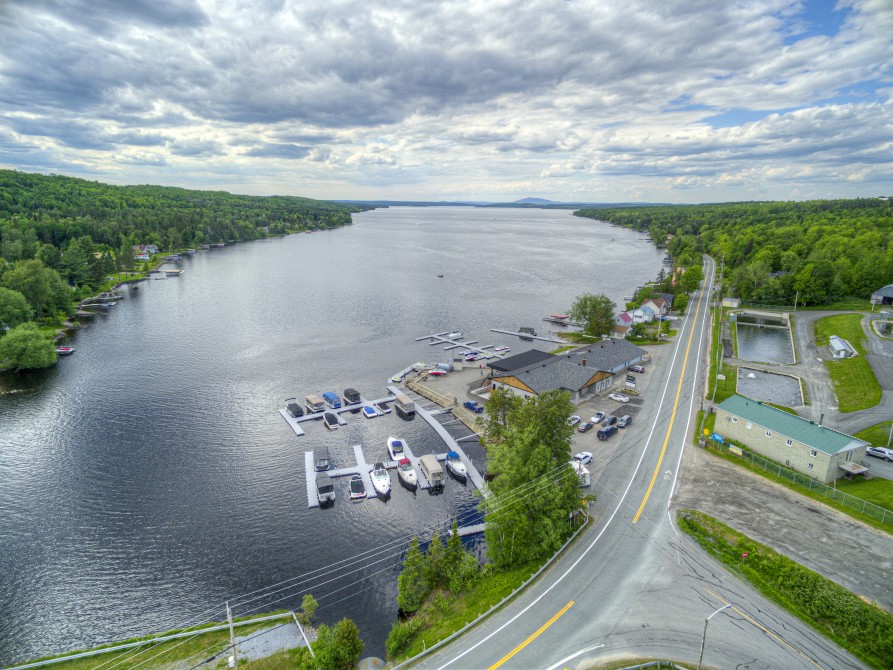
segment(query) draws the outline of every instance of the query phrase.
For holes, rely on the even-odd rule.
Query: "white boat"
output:
[[[458,453],[451,451],[446,454],[445,464],[450,473],[455,477],[463,481],[467,481],[467,471],[466,466],[462,462]]]
[[[463,334],[459,331],[453,331],[447,335],[447,338],[452,339],[459,339],[463,337]]]
[[[376,463],[371,474],[371,478],[373,486],[378,494],[383,497],[389,495],[391,488],[391,483],[389,473],[382,463]]]
[[[411,490],[415,490],[418,484],[417,475],[411,461],[407,458],[401,458],[398,463],[398,476],[402,484]]]
[[[404,441],[393,436],[389,436],[387,440],[387,446],[389,455],[392,460],[398,461],[404,457],[405,447]]]
[[[362,408],[363,415],[367,418],[376,418],[379,414],[375,408],[365,404]]]
[[[360,475],[353,475],[350,480],[349,487],[350,492],[349,497],[351,501],[360,501],[365,498],[367,495],[364,484]]]
[[[333,413],[329,412],[325,412],[323,416],[323,420],[326,427],[331,430],[336,430],[339,426],[339,422],[337,416]]]
[[[385,402],[381,402],[376,404],[375,402],[374,407],[380,415],[390,414],[392,411],[391,407]]]
[[[496,348],[495,346],[494,351],[498,353],[505,353],[511,351],[510,347],[502,345],[497,347]]]

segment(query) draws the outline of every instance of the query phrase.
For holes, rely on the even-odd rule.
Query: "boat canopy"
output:
[[[398,462],[399,465],[403,466],[408,464],[411,465],[411,463],[410,459],[406,458],[401,458]]]
[[[446,454],[446,458],[449,459],[459,459],[460,457],[458,453],[453,451],[451,451]]]

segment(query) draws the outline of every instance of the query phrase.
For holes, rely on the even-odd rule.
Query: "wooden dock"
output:
[[[562,344],[567,344],[569,341],[551,337],[545,337],[526,333],[493,328],[490,328],[491,332],[495,332],[510,335],[516,336],[520,338],[526,338],[530,339]]]

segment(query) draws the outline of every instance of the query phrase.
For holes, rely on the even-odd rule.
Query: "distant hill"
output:
[[[388,207],[448,207],[483,207],[516,208],[574,209],[587,208],[623,208],[649,206],[672,206],[667,203],[634,202],[628,203],[559,202],[540,198],[532,198],[528,197],[514,202],[460,201],[409,201],[387,200],[337,200],[331,201],[340,204],[379,208]]]
[[[550,200],[540,198],[528,197],[516,201],[512,204],[534,204],[545,205],[560,204]]]

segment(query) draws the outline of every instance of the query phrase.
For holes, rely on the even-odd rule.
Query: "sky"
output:
[[[146,183],[264,195],[280,194],[330,199],[457,200],[511,201],[529,196],[572,202],[701,202],[893,196],[893,0],[591,0],[0,0],[0,167],[66,175],[116,184]]]

